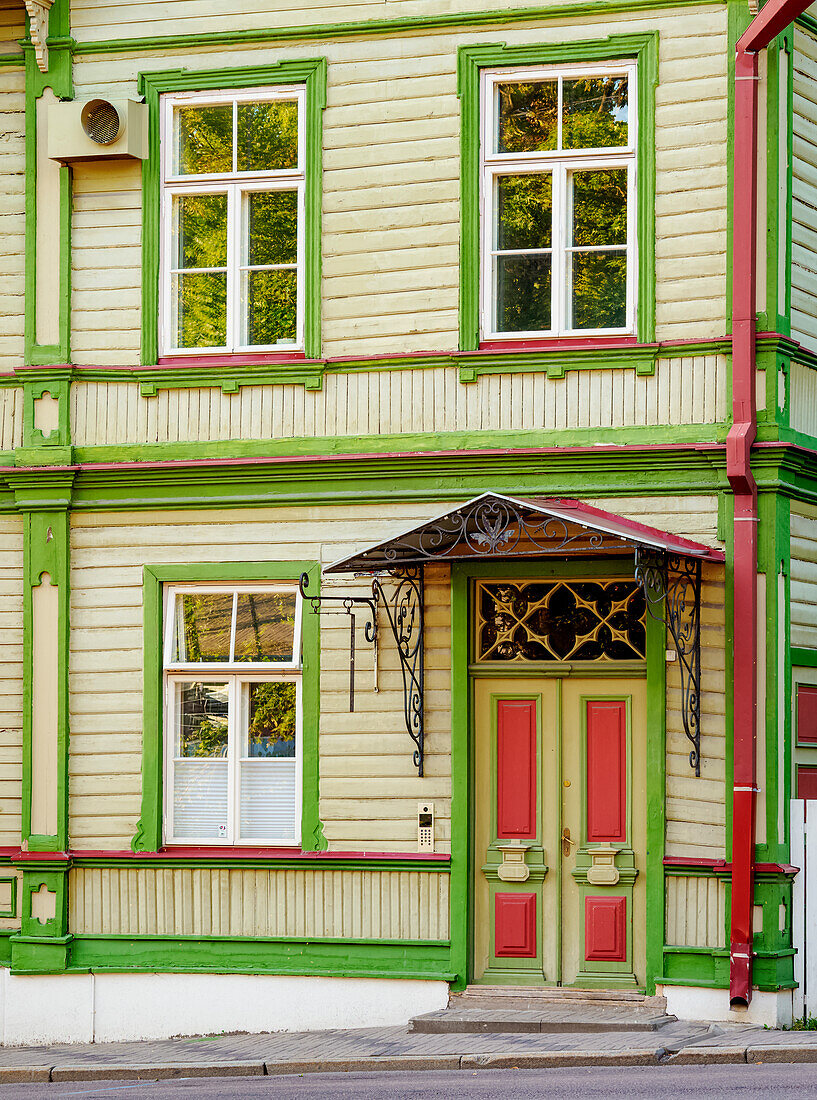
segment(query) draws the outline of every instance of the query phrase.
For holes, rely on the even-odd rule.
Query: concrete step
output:
[[[652,1032],[677,1019],[666,1014],[664,998],[647,998],[638,994],[601,991],[586,991],[521,987],[484,987],[471,987],[462,994],[452,994],[447,1009],[414,1017],[409,1024],[409,1031],[435,1034],[468,1033],[594,1033],[617,1031]]]

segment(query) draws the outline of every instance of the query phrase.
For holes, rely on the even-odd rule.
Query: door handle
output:
[[[561,838],[563,856],[567,858],[570,854],[570,847],[575,844],[575,841],[571,840],[569,828],[565,827],[562,831]]]

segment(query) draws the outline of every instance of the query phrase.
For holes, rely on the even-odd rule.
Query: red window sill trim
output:
[[[683,857],[665,857],[663,861],[664,867],[679,870],[700,868],[720,872],[732,872],[732,863],[726,861],[703,858]],[[755,868],[758,873],[794,875],[801,869],[790,864],[770,863],[756,863]]]
[[[541,340],[507,339],[480,342],[479,352],[564,351],[582,351],[613,348],[654,346],[652,345],[640,345],[636,337],[632,336],[623,337],[595,337],[583,339],[574,337],[568,338],[557,338]]]
[[[304,352],[284,352],[276,353],[266,352],[255,355],[247,353],[235,354],[196,355],[164,357],[158,357],[157,366],[166,369],[177,369],[209,367],[231,367],[286,364],[291,363],[302,363],[307,361]]]
[[[156,852],[134,852],[130,850],[72,850],[65,852],[33,852],[14,847],[0,847],[0,858],[7,858],[19,863],[40,861],[61,862],[71,859],[91,859],[106,858],[152,860],[173,858],[196,859],[228,858],[243,859],[296,860],[326,862],[342,860],[380,860],[449,863],[451,856],[444,853],[348,851],[303,851],[295,848],[205,847],[167,846]]]

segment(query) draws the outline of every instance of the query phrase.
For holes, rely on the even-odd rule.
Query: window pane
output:
[[[293,264],[297,262],[297,191],[277,191],[273,192],[252,192],[247,194],[246,204],[247,214],[247,264],[254,265]]]
[[[189,174],[223,173],[232,171],[232,103],[205,107],[184,107],[176,109],[177,140],[175,154],[175,172],[180,175]]]
[[[508,332],[519,331],[548,331],[551,326],[551,259],[549,255],[524,256],[497,256],[497,331]]]
[[[298,168],[298,106],[296,101],[279,101],[275,102],[239,104],[237,108],[237,163],[239,171],[262,171]]]
[[[296,685],[291,682],[277,681],[277,682],[245,684],[247,712],[247,735],[244,756],[256,758],[293,758],[295,754],[296,712]]]
[[[528,174],[498,177],[497,213],[498,220],[497,235],[497,248],[504,249],[550,248],[552,241],[552,177],[548,175]]]
[[[225,593],[203,593],[177,594],[175,605],[175,623],[173,655],[172,662],[229,662],[232,619],[233,593]]]
[[[226,273],[210,273],[206,274],[179,274],[172,277],[172,288],[174,315],[175,346],[182,348],[211,347],[226,347]]]
[[[228,783],[228,767],[226,761],[185,760],[174,762],[173,830],[175,838],[227,839]]]
[[[628,81],[626,75],[572,80],[564,80],[563,85],[563,148],[570,149],[628,146]]]
[[[236,661],[292,663],[293,654],[296,602],[296,593],[272,593],[239,593],[237,600],[236,632],[234,657]]]
[[[556,81],[540,81],[534,82],[501,84],[497,86],[497,153],[543,151],[556,149],[558,136],[558,85]]]
[[[573,280],[572,303],[573,319],[572,328],[579,329],[625,328],[627,323],[626,294],[626,254],[622,252],[605,252],[583,253],[573,253],[572,276]]]
[[[240,840],[297,840],[295,819],[297,800],[296,782],[297,776],[295,760],[259,761],[241,763],[240,794]]]
[[[573,203],[573,228],[572,243],[576,246],[594,246],[627,245],[627,170],[622,168],[608,171],[579,171],[572,173]]]
[[[252,271],[243,273],[242,284],[242,305],[246,318],[246,345],[263,345],[281,343],[294,343],[296,339],[297,323],[297,276],[294,270],[280,271]]]
[[[216,758],[226,757],[228,744],[228,685],[224,683],[201,682],[175,684],[176,744],[175,756],[179,757]]]
[[[175,268],[202,268],[225,267],[227,263],[227,194],[222,194],[176,196],[173,200],[173,229],[175,244]]]

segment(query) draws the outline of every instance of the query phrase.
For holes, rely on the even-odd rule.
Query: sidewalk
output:
[[[738,1025],[714,1025],[675,1021],[654,1032],[542,1033],[423,1034],[403,1027],[253,1035],[240,1034],[166,1041],[8,1048],[0,1049],[0,1084],[31,1081],[129,1080],[384,1070],[577,1067],[591,1065],[647,1065],[767,1062],[817,1062],[817,1032],[785,1032]]]

